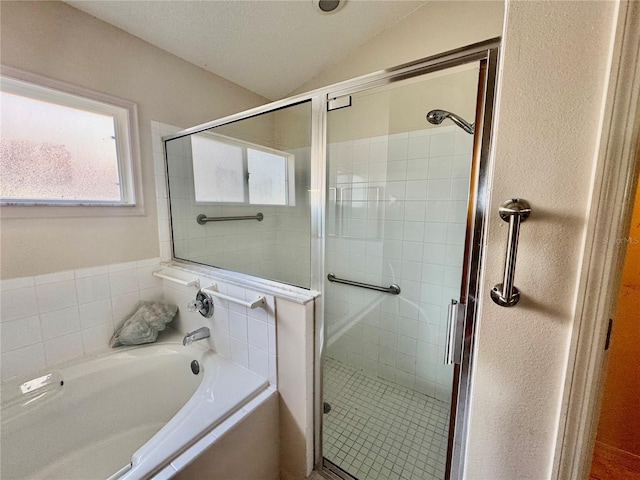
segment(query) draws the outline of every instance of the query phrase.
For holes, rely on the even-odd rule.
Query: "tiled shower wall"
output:
[[[151,275],[153,271],[158,270],[160,259],[153,259],[61,272],[45,275],[4,280],[0,281],[1,297],[1,367],[3,380],[13,377],[35,372],[49,366],[107,349],[109,340],[122,321],[135,312],[140,300],[163,301],[163,281]]]
[[[452,368],[443,363],[447,307],[451,299],[459,299],[472,146],[472,136],[452,126],[448,126],[329,144],[329,185],[327,255],[327,271],[344,278],[384,286],[398,284],[403,291],[397,296],[326,282],[327,298],[325,305],[327,328],[327,355],[360,369],[366,374],[400,384],[443,400],[450,400]]]

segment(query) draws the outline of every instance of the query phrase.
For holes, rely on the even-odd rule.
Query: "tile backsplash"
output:
[[[2,380],[34,372],[47,367],[108,348],[108,342],[117,327],[134,312],[140,300],[163,301],[163,281],[153,276],[152,272],[159,269],[159,257],[145,260],[55,273],[44,275],[11,279],[0,281],[1,300],[0,309],[1,366]]]
[[[198,278],[201,288],[215,283],[219,292],[242,301],[253,301],[259,294],[266,298],[266,306],[252,309],[225,299],[213,296],[214,308],[213,317],[205,318],[197,312],[190,312],[185,306],[194,299],[198,288],[191,286],[183,286],[168,280],[164,280],[164,297],[166,302],[179,306],[179,311],[171,326],[182,333],[186,333],[207,326],[212,334],[207,340],[211,348],[220,355],[268,379],[274,386],[276,382],[276,320],[275,301],[273,296],[247,288],[229,283],[218,278],[188,273],[168,267],[165,270],[169,276],[188,276]]]
[[[208,344],[217,353],[269,379],[272,384],[276,385],[276,340],[275,301],[272,295],[261,294],[266,298],[266,307],[253,309],[215,297],[213,318],[204,318],[197,312],[189,312],[186,305],[195,298],[197,287],[186,287],[153,276],[152,272],[167,268],[160,265],[160,258],[146,260],[0,281],[1,302],[0,306],[1,372],[3,381],[16,377],[30,374],[73,359],[109,350],[108,343],[116,328],[136,310],[141,300],[166,302],[178,306],[178,314],[169,326],[182,334],[207,325],[212,332]],[[219,291],[241,300],[254,300],[259,292],[210,277],[199,276],[200,285],[204,287],[216,282]]]

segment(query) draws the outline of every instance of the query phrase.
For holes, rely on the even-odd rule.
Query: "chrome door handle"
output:
[[[522,199],[510,199],[501,206],[499,210],[499,215],[504,221],[509,223],[509,230],[504,271],[504,278],[503,283],[496,284],[491,291],[491,297],[494,302],[500,306],[509,307],[516,305],[520,297],[520,292],[513,284],[515,272],[516,261],[520,224],[527,219],[531,212],[530,204]]]
[[[464,311],[465,305],[460,303],[456,300],[452,299],[448,307],[447,335],[447,339],[445,347],[445,352],[444,363],[448,365],[461,362],[462,350],[462,342],[461,335],[463,331],[464,321],[464,316],[459,314]]]

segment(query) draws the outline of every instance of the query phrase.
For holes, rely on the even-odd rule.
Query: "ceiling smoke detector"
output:
[[[320,12],[321,13],[326,14],[335,13],[343,7],[346,0],[315,0],[313,2]]]

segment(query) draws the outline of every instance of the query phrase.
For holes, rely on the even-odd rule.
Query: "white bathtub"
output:
[[[41,373],[42,380],[25,384],[25,379],[2,384],[1,459],[1,476],[3,480],[26,479],[133,479],[146,478],[157,472],[269,385],[265,379],[205,349],[206,343],[185,347],[174,340],[144,346],[115,350],[111,353],[67,365],[57,371]],[[194,359],[199,363],[200,373],[192,373],[191,364]]]

